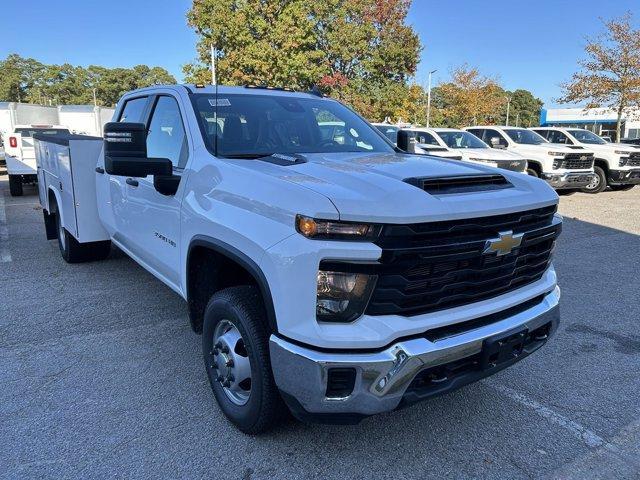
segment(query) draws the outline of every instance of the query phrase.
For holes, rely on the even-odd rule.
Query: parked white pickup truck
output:
[[[531,129],[552,143],[567,145],[573,148],[584,148],[594,152],[595,157],[594,170],[595,175],[591,183],[582,190],[587,193],[598,193],[602,191],[608,186],[613,190],[628,190],[640,183],[640,147],[628,144],[608,142],[594,133],[585,129],[549,127],[539,127]]]
[[[23,193],[23,183],[33,183],[36,179],[36,161],[34,151],[33,135],[37,133],[45,135],[69,134],[69,130],[63,126],[53,125],[16,125],[11,132],[6,135],[5,154],[6,167],[9,180],[10,194],[13,196],[21,196]]]
[[[519,154],[505,150],[493,149],[472,134],[463,130],[447,128],[432,128],[417,127],[407,130],[416,132],[417,153],[425,153],[446,158],[453,158],[472,163],[526,173],[527,169],[527,161]]]
[[[63,257],[70,262],[104,259],[113,243],[187,301],[192,328],[202,334],[204,364],[215,396],[224,414],[245,433],[266,431],[288,408],[298,419],[352,424],[369,415],[391,410],[450,391],[506,368],[541,347],[558,328],[560,293],[551,261],[562,220],[556,212],[558,196],[545,182],[513,172],[400,152],[378,131],[340,102],[313,94],[247,87],[200,87],[187,85],[153,87],[127,93],[119,102],[113,123],[105,125],[105,140],[69,135],[37,136],[39,190],[48,239],[57,238]],[[339,141],[321,132],[327,117],[346,125]]]
[[[520,154],[528,161],[528,173],[533,176],[542,178],[557,190],[568,189],[578,189],[586,186],[593,181],[594,173],[593,167],[594,155],[592,151],[581,149],[577,151],[568,147],[550,144],[546,139],[528,129],[508,126],[476,126],[463,129],[471,132],[493,148],[502,149]]]

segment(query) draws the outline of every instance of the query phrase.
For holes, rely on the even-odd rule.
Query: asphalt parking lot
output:
[[[215,404],[202,363],[199,337],[190,330],[185,304],[179,297],[116,249],[105,262],[73,265],[64,264],[55,241],[46,241],[35,188],[26,187],[24,197],[10,198],[6,174],[0,182],[0,478],[210,478],[239,479],[294,478],[348,479],[363,478],[640,478],[640,187],[627,192],[607,192],[594,196],[579,194],[560,198],[565,224],[555,262],[561,281],[563,322],[556,337],[541,351],[497,375],[456,392],[404,410],[373,417],[354,427],[307,425],[291,421],[267,436],[249,437],[237,432],[224,418]]]

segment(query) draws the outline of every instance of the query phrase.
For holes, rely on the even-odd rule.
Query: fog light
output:
[[[350,322],[362,315],[370,298],[377,276],[358,273],[336,272],[319,270],[317,277],[317,293],[316,316],[318,321]]]

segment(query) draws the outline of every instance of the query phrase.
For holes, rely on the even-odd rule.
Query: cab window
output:
[[[155,107],[152,114],[147,137],[147,153],[149,158],[168,158],[172,163],[174,167],[183,168],[186,164],[188,157],[188,150],[185,131],[177,101],[173,97],[167,96],[160,96],[157,100]]]
[[[497,144],[501,146],[507,147],[508,143],[506,139],[497,130],[491,129],[486,129],[483,136],[482,140],[490,146],[493,146],[492,142],[492,138],[497,138],[498,140]]]
[[[131,122],[136,123],[143,122],[143,116],[144,112],[147,102],[148,97],[140,97],[126,101],[120,115],[119,122]]]
[[[552,143],[565,144],[572,144],[573,142],[563,133],[559,131],[549,131],[547,136],[544,137],[548,140],[548,141]]]
[[[431,134],[424,132],[417,132],[416,135],[416,142],[422,144],[432,145],[436,146],[440,146],[440,145],[435,138]]]

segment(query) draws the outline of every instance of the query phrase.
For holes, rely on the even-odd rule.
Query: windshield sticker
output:
[[[220,98],[216,99],[210,99],[208,100],[211,106],[226,107],[231,105],[229,99],[225,98]]]

